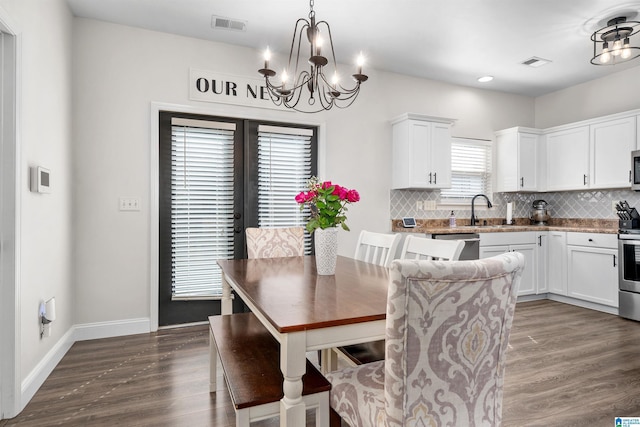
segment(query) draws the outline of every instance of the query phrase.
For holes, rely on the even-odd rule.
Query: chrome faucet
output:
[[[471,226],[475,226],[477,221],[477,219],[475,215],[475,210],[474,206],[475,200],[478,197],[484,197],[487,201],[487,208],[492,208],[492,204],[487,196],[483,194],[477,194],[472,198],[471,207],[471,217],[470,224]]]

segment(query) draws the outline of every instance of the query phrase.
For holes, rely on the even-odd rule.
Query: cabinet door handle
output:
[[[629,174],[629,183],[633,182],[632,181],[632,172],[630,169]]]
[[[585,173],[583,176],[583,185],[587,185],[587,176]]]
[[[588,240],[589,242],[593,242],[593,239],[589,238]]]
[[[617,266],[616,261],[616,256],[617,255],[613,254],[613,267],[616,267]]]
[[[437,173],[433,173],[434,179],[434,184],[437,184]]]
[[[429,173],[429,184],[433,183],[432,182],[432,173]]]
[[[524,177],[521,177],[521,187],[524,187]]]
[[[542,236],[538,236],[538,245],[541,247],[542,246],[541,243]]]

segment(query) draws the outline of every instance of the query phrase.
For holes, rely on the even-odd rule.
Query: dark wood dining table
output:
[[[229,260],[217,261],[222,270],[223,284],[222,314],[232,314],[232,289],[245,303],[280,343],[280,366],[284,379],[283,386],[284,396],[280,403],[280,426],[295,427],[306,425],[304,403],[301,398],[302,380],[306,364],[306,351],[323,350],[323,359],[330,354],[329,348],[351,344],[384,339],[388,280],[387,268],[345,257],[338,256],[335,275],[325,276],[317,274],[314,256],[301,257]]]

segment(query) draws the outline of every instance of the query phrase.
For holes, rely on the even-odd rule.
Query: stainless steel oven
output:
[[[622,317],[635,320],[640,321],[640,229],[623,230],[621,229],[618,236],[619,242],[619,315]]]

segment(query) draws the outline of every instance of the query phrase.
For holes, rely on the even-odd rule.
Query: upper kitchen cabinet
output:
[[[636,120],[634,116],[590,124],[590,150],[591,154],[590,169],[590,188],[627,188],[631,185],[630,154],[636,147]]]
[[[547,132],[545,136],[546,141],[547,181],[547,191],[586,189],[589,188],[589,126],[585,125],[571,128]]]
[[[580,126],[546,131],[547,169],[547,191],[590,189],[629,188],[630,184],[630,152],[636,148],[636,119],[634,115],[627,115],[626,117],[622,114],[614,116],[582,122]]]
[[[454,120],[408,113],[397,118],[392,121],[393,134],[392,149],[392,189],[432,189],[449,188],[451,184],[451,134],[450,129]]]
[[[538,168],[540,130],[535,129],[516,127],[496,132],[496,192],[535,191],[539,190]]]

